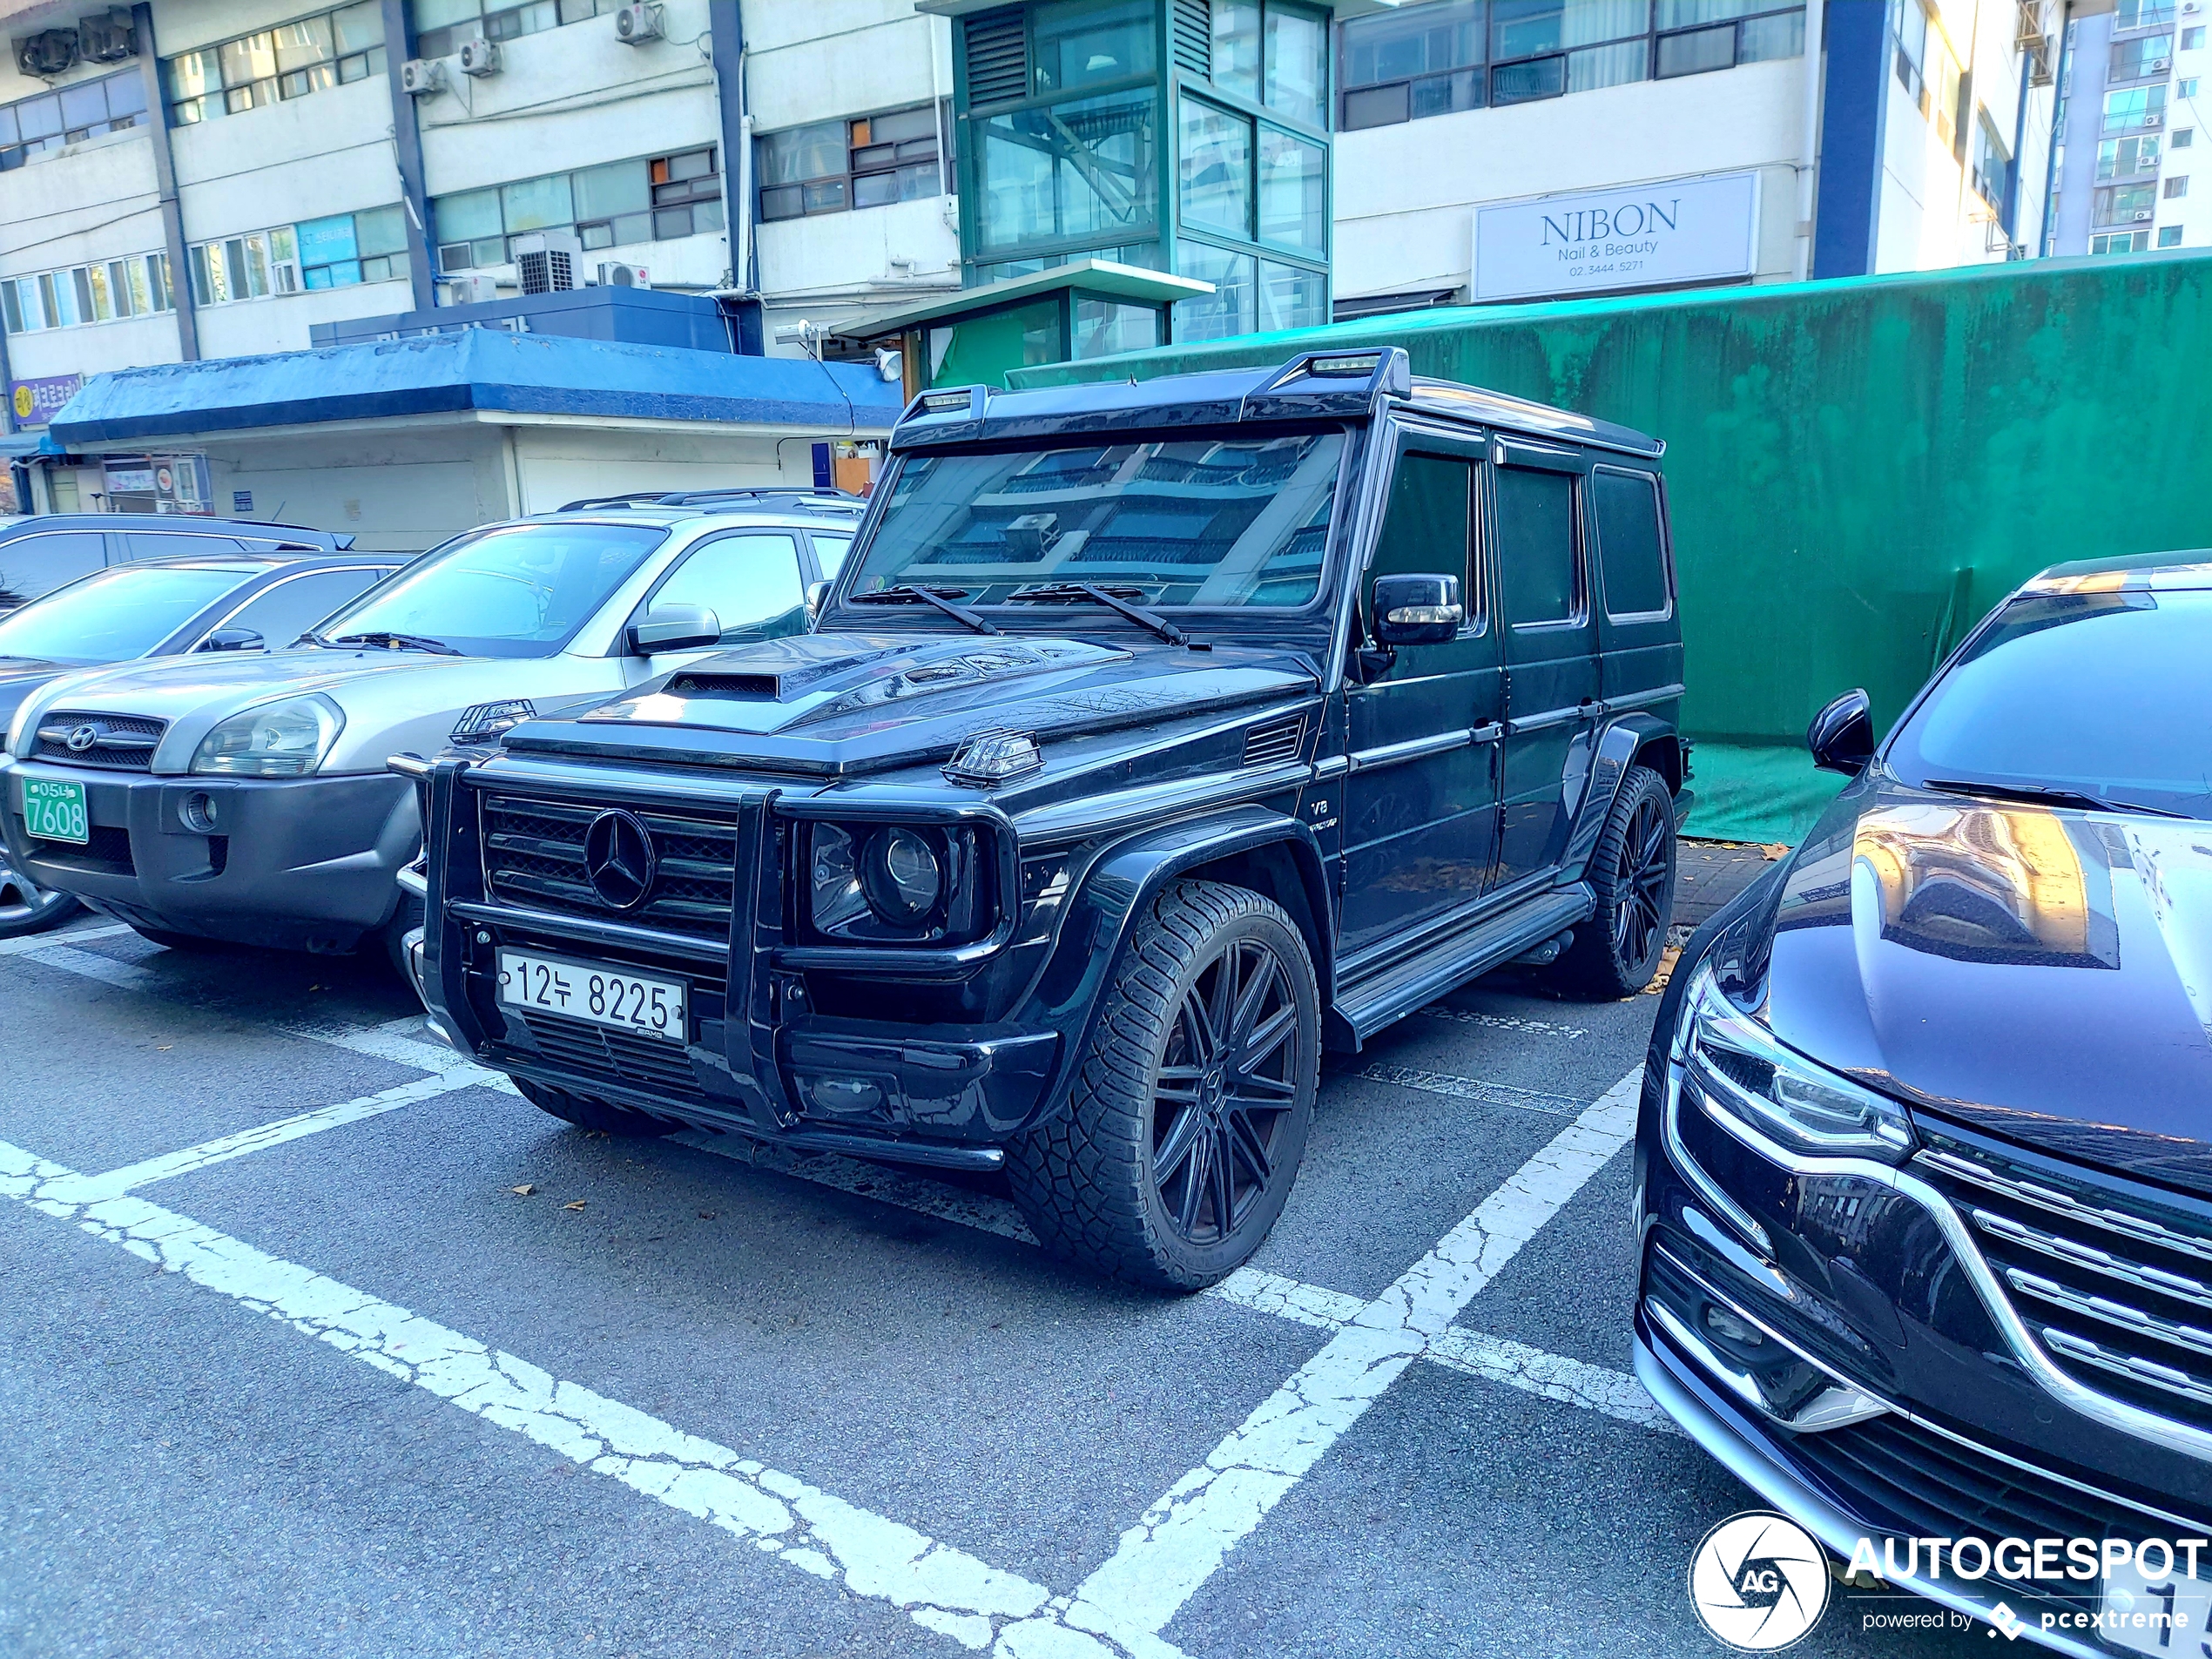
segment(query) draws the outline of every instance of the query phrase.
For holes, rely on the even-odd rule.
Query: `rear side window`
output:
[[[1516,627],[1578,621],[1584,615],[1575,534],[1575,476],[1567,473],[1507,466],[1496,469],[1497,534],[1501,582],[1507,619]]]
[[[269,650],[287,647],[313,626],[362,592],[384,573],[375,570],[346,570],[313,572],[277,583],[254,597],[236,614],[218,625],[226,629],[250,629],[260,633]]]
[[[0,605],[21,604],[79,577],[106,567],[105,536],[98,531],[54,531],[20,536],[0,544]]]
[[[1471,624],[1480,620],[1469,561],[1473,462],[1460,458],[1408,451],[1399,460],[1393,480],[1389,504],[1369,573],[1370,582],[1380,576],[1429,574],[1455,576],[1460,583],[1462,602]]]
[[[1606,610],[1610,618],[1663,617],[1669,609],[1669,581],[1661,525],[1659,490],[1656,479],[1650,475],[1599,469],[1593,475],[1591,485]]]
[[[812,535],[812,543],[820,571],[820,580],[834,582],[851,549],[853,537],[846,536],[828,536],[818,532]]]
[[[152,531],[125,532],[125,556],[129,560],[188,556],[236,558],[243,550],[240,543],[233,538],[181,532]]]

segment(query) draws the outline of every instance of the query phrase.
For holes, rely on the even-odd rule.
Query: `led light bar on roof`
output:
[[[1305,367],[1305,373],[1317,377],[1366,378],[1372,376],[1382,361],[1382,354],[1379,350],[1361,353],[1317,355],[1310,359]]]

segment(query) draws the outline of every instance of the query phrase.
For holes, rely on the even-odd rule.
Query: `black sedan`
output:
[[[1669,982],[1646,1069],[1638,1143],[1638,1374],[1684,1429],[1762,1494],[1860,1569],[2065,1652],[2212,1654],[2212,551],[2055,567],[2009,598],[1970,637],[1877,749],[1863,692],[1837,699],[1808,733],[1817,762],[1854,779],[1798,849],[1698,933]]]
[[[19,705],[37,687],[71,670],[191,652],[282,647],[405,562],[394,554],[309,556],[274,551],[267,555],[145,560],[98,570],[0,617],[0,727],[10,723]],[[0,939],[39,931],[59,923],[78,907],[73,897],[38,888],[0,861]]]

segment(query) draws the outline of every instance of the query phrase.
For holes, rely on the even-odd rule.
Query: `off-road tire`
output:
[[[1662,958],[1671,920],[1677,864],[1673,799],[1663,779],[1650,768],[1635,765],[1622,780],[1590,859],[1588,877],[1597,895],[1597,908],[1548,971],[1552,981],[1563,993],[1588,1000],[1618,1000],[1638,993],[1651,982]]]
[[[676,1132],[683,1124],[565,1089],[519,1077],[512,1080],[522,1096],[548,1113],[586,1130],[627,1137],[656,1138]]]
[[[1109,984],[1062,1112],[1010,1145],[1007,1171],[1012,1193],[1041,1243],[1063,1258],[1140,1287],[1190,1292],[1217,1283],[1243,1264],[1264,1238],[1289,1196],[1310,1127],[1318,1082],[1321,1028],[1318,982],[1303,935],[1278,905],[1244,888],[1197,880],[1170,882],[1146,907]],[[1216,1050],[1221,1064],[1194,1064],[1193,1018],[1214,1020],[1207,1007],[1226,975],[1233,996],[1244,987],[1256,1013]],[[1226,1159],[1228,1202],[1223,1204],[1207,1163],[1217,1154]],[[1169,1153],[1168,1191],[1156,1177],[1156,1152]],[[1262,1050],[1288,1011],[1287,1030],[1279,1044]]]

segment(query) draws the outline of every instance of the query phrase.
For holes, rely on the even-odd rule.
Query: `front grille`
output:
[[[1943,1146],[1922,1154],[1919,1163],[1970,1219],[1982,1250],[2027,1325],[2054,1362],[2088,1387],[2168,1419],[2212,1429],[2212,1220],[2184,1211],[2181,1203],[2110,1177],[2092,1181],[2048,1162],[2029,1170],[1979,1150]]]
[[[696,1100],[704,1096],[681,1046],[668,1042],[638,1036],[559,1016],[530,1012],[521,1016],[543,1057],[566,1072],[627,1083],[675,1098]]]
[[[132,875],[135,872],[128,830],[114,826],[91,826],[87,844],[33,839],[29,843],[34,853],[41,859],[69,867],[109,874]]]
[[[165,721],[132,716],[72,711],[52,711],[40,721],[31,754],[38,759],[55,764],[111,770],[150,772],[152,753],[167,726]],[[71,747],[71,735],[90,731],[90,743],[79,747]]]
[[[2174,1536],[2174,1521],[2112,1496],[2072,1486],[2046,1473],[2022,1468],[1893,1413],[1838,1429],[1790,1437],[1784,1441],[1791,1460],[1818,1477],[1860,1521],[1901,1537],[2078,1538]],[[2038,1587],[2044,1595],[2058,1600],[2095,1599],[2098,1585],[2046,1581]],[[2200,1521],[2188,1522],[2188,1533],[2205,1529]]]
[[[590,915],[698,938],[727,939],[734,900],[736,823],[642,811],[635,812],[652,839],[658,867],[644,902],[623,911],[600,899],[584,869],[584,842],[590,825],[605,808],[597,805],[488,793],[480,802],[486,891],[496,901],[567,914]]]

